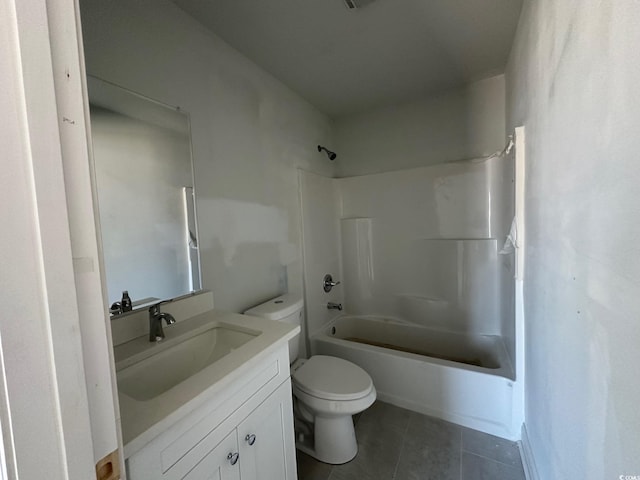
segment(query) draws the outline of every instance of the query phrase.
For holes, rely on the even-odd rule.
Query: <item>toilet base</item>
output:
[[[322,462],[335,465],[343,464],[349,462],[356,456],[358,449],[352,417],[348,415],[347,416],[331,417],[325,417],[315,416],[313,446],[309,442],[299,438],[296,442],[296,448]]]

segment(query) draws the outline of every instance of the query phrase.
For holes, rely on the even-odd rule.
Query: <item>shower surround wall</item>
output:
[[[496,211],[501,205],[495,187],[501,179],[502,158],[487,160],[458,162],[398,171],[336,180],[341,197],[341,223],[345,300],[349,312],[355,314],[373,314],[400,318],[417,324],[465,333],[501,335],[501,304],[499,250],[504,239],[497,236],[505,230]]]
[[[343,301],[346,310],[353,315],[375,315],[400,319],[419,325],[466,334],[502,336],[512,365],[515,358],[513,315],[513,253],[500,254],[513,214],[512,158],[495,157],[340,179],[331,179],[300,171],[303,220],[306,292],[309,330],[311,334],[321,329],[336,313],[326,311],[326,301]],[[319,287],[322,274],[340,272],[342,283],[329,295]]]

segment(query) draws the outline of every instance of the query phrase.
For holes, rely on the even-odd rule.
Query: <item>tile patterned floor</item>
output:
[[[355,420],[359,451],[355,459],[345,465],[333,466],[322,463],[298,451],[298,480],[525,480],[524,473],[517,445],[513,442],[413,412],[378,401]]]

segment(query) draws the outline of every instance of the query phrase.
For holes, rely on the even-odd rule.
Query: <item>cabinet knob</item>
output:
[[[256,435],[254,434],[247,434],[245,438],[245,441],[251,446],[253,446],[256,440]]]
[[[239,453],[235,452],[237,453],[229,453],[227,456],[227,458],[232,466],[236,464],[238,461],[239,457]]]

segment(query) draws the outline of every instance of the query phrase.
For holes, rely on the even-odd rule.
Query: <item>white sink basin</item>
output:
[[[119,390],[124,394],[138,401],[148,401],[158,396],[184,381],[258,336],[260,332],[256,331],[235,329],[228,325],[213,324],[211,328],[159,351],[155,354],[117,372],[117,382]]]
[[[148,333],[116,346],[114,351],[125,458],[138,451],[181,418],[205,404],[216,401],[223,397],[229,385],[239,377],[257,366],[271,352],[299,333],[300,327],[284,323],[222,311],[212,310],[181,320],[164,328],[166,338],[158,343],[149,341]],[[288,371],[289,364],[281,366]]]

